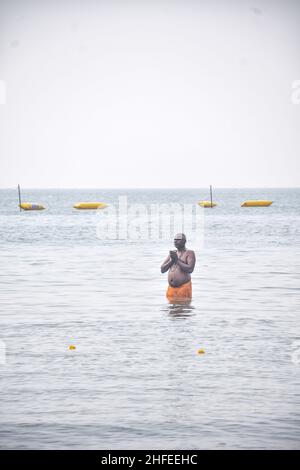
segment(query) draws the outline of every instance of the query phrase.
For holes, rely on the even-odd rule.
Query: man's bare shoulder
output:
[[[193,250],[187,249],[186,251],[187,255],[190,255],[195,256],[195,252]]]

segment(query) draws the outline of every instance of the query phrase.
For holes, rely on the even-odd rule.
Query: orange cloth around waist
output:
[[[173,301],[174,300],[182,300],[191,299],[192,297],[192,285],[191,281],[188,282],[178,287],[176,287],[168,286],[167,293],[166,291],[166,296],[169,300]]]

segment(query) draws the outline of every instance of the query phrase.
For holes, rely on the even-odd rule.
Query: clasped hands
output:
[[[178,260],[178,256],[176,251],[170,251],[170,253],[169,251],[170,257],[172,261],[172,262],[176,264]]]

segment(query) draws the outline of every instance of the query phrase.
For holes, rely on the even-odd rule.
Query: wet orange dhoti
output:
[[[192,296],[192,285],[191,281],[188,282],[178,287],[174,287],[168,286],[167,292],[166,293],[166,297],[167,297],[169,301],[180,301],[191,300]]]

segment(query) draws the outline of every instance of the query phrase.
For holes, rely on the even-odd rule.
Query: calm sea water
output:
[[[93,212],[80,212],[71,208],[76,201],[101,200],[116,204],[119,195],[127,195],[129,203],[179,202],[190,203],[209,198],[205,190],[64,190],[24,191],[23,200],[46,204],[47,212],[18,212],[16,190],[0,190],[0,341],[1,418],[0,439],[2,449],[152,448],[243,449],[300,448],[300,294],[300,189],[224,190],[215,190],[214,199],[219,203],[216,208],[204,210],[204,246],[188,246],[196,249],[197,263],[193,278],[193,300],[190,306],[169,305],[165,297],[167,280],[159,268],[172,244],[152,241],[100,241],[96,235],[97,215]],[[267,208],[240,208],[240,202],[254,198],[274,199],[274,204]],[[206,355],[197,355],[198,348],[205,349]],[[72,343],[76,346],[75,352],[67,349]]]

